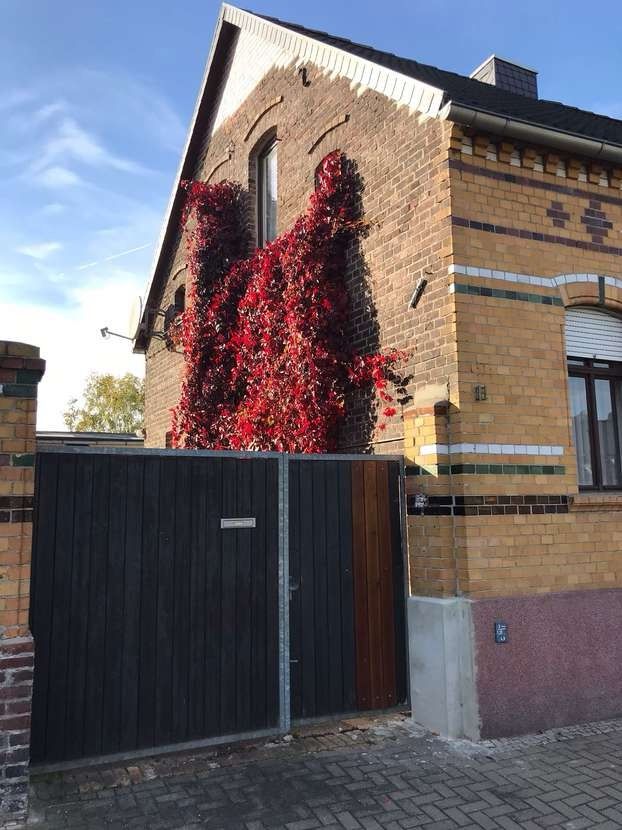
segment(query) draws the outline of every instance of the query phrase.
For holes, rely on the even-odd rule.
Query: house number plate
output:
[[[221,518],[220,525],[221,529],[229,529],[252,528],[256,528],[256,518],[252,517],[253,518]]]

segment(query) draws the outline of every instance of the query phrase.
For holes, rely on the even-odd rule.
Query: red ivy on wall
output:
[[[199,182],[186,182],[187,197],[182,223],[193,221],[188,236],[191,283],[188,305],[181,323],[181,342],[186,360],[180,402],[173,412],[173,441],[176,446],[195,448],[273,450],[292,452],[327,452],[336,448],[338,429],[345,416],[344,401],[348,388],[374,385],[385,404],[394,400],[387,390],[399,353],[360,355],[351,350],[346,338],[349,304],[345,282],[347,246],[365,229],[357,213],[356,182],[353,170],[342,154],[336,150],[322,161],[308,209],[288,231],[247,258],[242,258],[247,246],[244,200],[241,186],[228,182],[212,185]],[[394,406],[384,408],[385,418],[396,414]]]

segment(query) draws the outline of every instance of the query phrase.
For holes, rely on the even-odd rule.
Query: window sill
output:
[[[573,511],[622,511],[622,492],[609,493],[607,492],[591,492],[589,493],[580,493],[569,498],[570,508]]]

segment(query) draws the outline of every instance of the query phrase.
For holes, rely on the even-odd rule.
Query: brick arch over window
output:
[[[272,147],[276,149],[278,158],[278,146],[279,142],[277,126],[273,125],[263,133],[253,146],[249,154],[248,190],[249,194],[249,229],[255,244],[262,245],[264,241],[264,235],[262,231],[263,209],[261,204],[263,179],[261,170],[262,160]]]
[[[596,306],[615,313],[622,313],[622,278],[595,274],[562,274],[554,278],[554,282],[557,286],[563,303],[566,307],[589,306]]]

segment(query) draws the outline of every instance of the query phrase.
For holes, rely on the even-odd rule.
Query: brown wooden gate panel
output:
[[[292,718],[309,718],[358,710],[385,709],[407,700],[403,567],[400,513],[400,463],[373,458],[320,461],[317,457],[289,461],[290,638]]]

